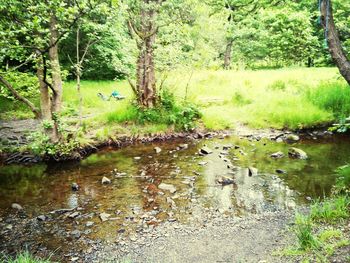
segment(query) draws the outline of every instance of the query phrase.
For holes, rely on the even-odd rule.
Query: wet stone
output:
[[[271,157],[276,159],[281,158],[285,157],[284,156],[284,153],[280,151],[278,152],[276,152],[270,155]]]
[[[39,215],[38,217],[37,215],[37,220],[40,221],[46,221],[46,219],[47,219],[45,215]]]
[[[160,183],[162,184],[159,184],[158,188],[165,191],[168,191],[173,194],[174,193],[176,192],[176,189],[174,185],[164,183]]]
[[[23,210],[23,207],[17,203],[12,203],[11,208],[15,209],[16,210]]]
[[[94,225],[94,222],[92,221],[87,221],[86,223],[86,227],[90,227]]]
[[[71,188],[73,191],[78,191],[79,189],[79,185],[76,183],[72,183]]]
[[[104,222],[108,220],[111,215],[107,213],[103,212],[99,215],[101,221]]]
[[[80,214],[80,212],[75,212],[71,213],[68,217],[72,219],[73,219],[79,216]]]
[[[103,185],[104,184],[110,184],[111,182],[111,180],[109,178],[105,177],[103,177],[101,181]]]
[[[303,150],[293,147],[289,149],[288,153],[290,157],[303,160],[308,159],[308,155]]]
[[[163,150],[159,147],[155,147],[154,150],[157,154],[161,152]]]
[[[286,174],[287,172],[285,170],[281,169],[276,169],[276,173],[281,174]]]
[[[213,153],[213,152],[209,147],[205,146],[200,149],[200,153],[205,155]]]

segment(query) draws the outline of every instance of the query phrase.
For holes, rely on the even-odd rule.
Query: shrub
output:
[[[282,90],[282,91],[286,90],[287,87],[285,82],[282,80],[277,80],[275,81],[268,86],[268,89],[273,90]]]

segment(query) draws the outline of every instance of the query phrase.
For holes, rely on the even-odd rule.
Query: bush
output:
[[[137,122],[142,124],[146,123],[150,123],[171,125],[175,125],[176,129],[188,131],[195,128],[195,122],[201,115],[197,108],[193,104],[186,102],[180,103],[176,101],[174,94],[168,91],[169,90],[164,90],[161,94],[160,98],[160,102],[155,108],[149,109],[145,109],[138,106],[137,118]]]

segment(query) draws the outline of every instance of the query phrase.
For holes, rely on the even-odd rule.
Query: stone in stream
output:
[[[219,178],[217,181],[219,184],[224,185],[234,184],[234,180],[231,178],[223,176],[224,177]]]
[[[137,156],[133,158],[135,159],[133,160],[140,160],[142,158],[138,156]]]
[[[71,232],[71,235],[76,238],[78,238],[76,239],[80,238],[81,234],[81,231],[77,230],[75,230]]]
[[[161,152],[163,150],[159,147],[155,147],[154,150],[157,154]]]
[[[94,222],[92,221],[87,221],[86,223],[86,227],[90,227],[94,225]]]
[[[99,215],[101,221],[104,222],[108,220],[108,219],[111,215],[107,213],[103,212]]]
[[[78,184],[74,182],[73,184],[72,182],[71,189],[74,191],[78,191],[79,189],[79,185]]]
[[[289,143],[294,143],[300,140],[300,137],[297,135],[294,134],[290,134],[286,136],[286,141]]]
[[[37,215],[37,220],[40,221],[45,221],[47,219],[45,215],[39,215],[38,217]]]
[[[253,167],[248,167],[248,175],[250,176],[254,176],[258,175],[258,169]]]
[[[209,163],[205,161],[202,161],[198,163],[198,165],[203,166]]]
[[[12,203],[11,207],[14,209],[19,210],[23,210],[23,207],[17,203]]]
[[[272,158],[277,158],[275,159],[282,158],[284,157],[284,153],[280,151],[279,151],[277,152],[276,152],[270,155]]]
[[[300,160],[305,160],[309,157],[308,156],[303,150],[293,147],[291,147],[288,152],[289,156],[293,158],[302,159]]]
[[[276,173],[281,174],[285,174],[288,173],[284,170],[280,169],[276,169]]]
[[[205,146],[200,149],[200,153],[205,155],[213,153],[213,152],[209,147]]]
[[[75,212],[71,213],[68,217],[72,219],[73,219],[79,216],[80,214],[80,212]]]
[[[101,181],[103,185],[104,184],[110,184],[111,182],[112,181],[108,178],[104,176]]]
[[[181,149],[188,149],[188,144],[180,144],[179,147]]]
[[[159,184],[158,188],[165,191],[168,191],[173,194],[174,192],[175,194],[176,190],[175,186],[174,186],[170,184],[163,183]]]
[[[233,145],[224,145],[222,148],[224,149],[222,150],[226,150],[225,151],[230,149],[233,148]]]

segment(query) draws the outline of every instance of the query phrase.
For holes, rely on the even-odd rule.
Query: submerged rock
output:
[[[223,176],[224,177],[219,178],[217,181],[219,184],[224,185],[234,184],[234,180],[231,178]]]
[[[202,161],[198,163],[198,165],[203,166],[209,163],[205,161]]]
[[[205,155],[213,153],[213,152],[209,147],[205,146],[200,149],[200,153]]]
[[[282,158],[284,157],[284,153],[280,151],[277,152],[270,155],[272,158],[277,158],[275,159]]]
[[[109,178],[105,177],[103,177],[101,181],[103,185],[104,184],[110,184],[111,182],[111,180]]]
[[[165,191],[169,191],[171,193],[175,193],[176,191],[176,190],[175,186],[174,186],[170,184],[163,183],[159,184],[158,188]]]
[[[111,215],[107,213],[103,212],[99,215],[101,221],[104,222],[108,220],[108,219]]]
[[[163,150],[159,147],[155,147],[154,150],[157,154],[161,152]]]
[[[23,207],[17,203],[12,203],[11,207],[14,209],[19,210],[23,210]]]
[[[72,182],[71,189],[74,191],[78,191],[79,189],[79,185],[78,184],[74,182],[73,184]]]
[[[304,160],[308,158],[308,155],[303,150],[293,147],[289,149],[288,153],[290,157]]]

